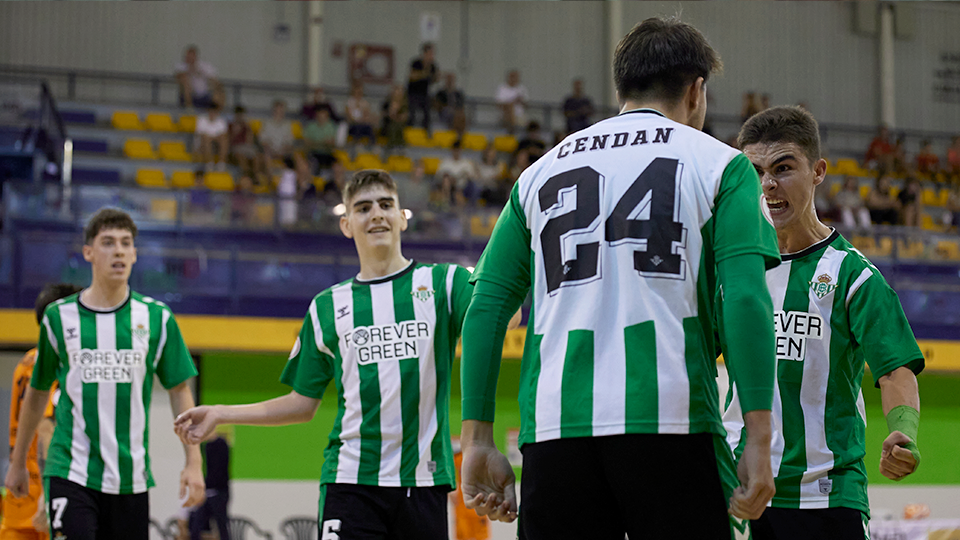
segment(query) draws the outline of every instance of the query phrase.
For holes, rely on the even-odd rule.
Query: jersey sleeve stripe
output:
[[[870,268],[865,268],[851,286],[848,292],[847,296],[845,300],[845,307],[849,307],[850,302],[851,302],[854,295],[856,293],[866,280],[870,278],[873,274]]]
[[[50,320],[48,316],[45,314],[42,320],[42,325],[46,332],[49,343],[52,348],[54,353],[59,356],[59,350],[58,341],[52,329]]]
[[[448,307],[448,313],[451,314],[453,313],[452,299],[453,299],[453,289],[456,266],[451,264],[447,269],[446,282],[447,301]]]
[[[324,340],[323,331],[320,322],[317,309],[317,303],[315,299],[310,305],[309,311],[309,315],[314,331],[314,338],[317,349],[320,353],[328,355],[332,358],[335,357],[333,353],[326,345]]]
[[[160,359],[164,350],[167,338],[167,327],[170,317],[170,312],[166,310],[162,310],[160,330],[160,338],[157,347],[154,362],[154,368],[158,366]]]

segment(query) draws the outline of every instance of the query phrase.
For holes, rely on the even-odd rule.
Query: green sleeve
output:
[[[879,378],[901,367],[907,367],[917,375],[924,369],[924,359],[895,292],[878,272],[873,272],[853,294],[849,300],[847,312],[851,332],[871,371],[877,387]]]
[[[475,284],[475,290],[463,324],[463,347],[461,376],[462,398],[462,419],[467,420],[494,421],[495,397],[505,333],[510,319],[519,307],[529,290],[531,278],[530,232],[527,228],[516,185],[495,227],[491,238],[471,279]]]
[[[472,274],[466,269],[456,265],[451,265],[454,269],[451,296],[451,329],[459,336],[461,332],[464,318],[471,301],[474,288],[470,280]]]
[[[314,320],[313,313],[308,313],[304,320],[301,330],[291,352],[287,363],[280,377],[281,382],[289,386],[298,393],[304,396],[321,400],[327,386],[334,376],[334,360],[331,355],[321,351],[316,341]],[[321,344],[326,352],[326,346]]]
[[[31,386],[38,390],[45,391],[49,390],[56,379],[59,371],[60,359],[57,352],[59,348],[57,343],[51,339],[56,340],[56,334],[53,330],[51,319],[45,315],[42,320],[38,342],[36,360],[31,379]]]
[[[725,168],[714,207],[714,235],[713,248],[717,262],[733,256],[748,254],[757,254],[763,256],[766,269],[773,268],[780,263],[779,249],[775,230],[762,200],[760,181],[752,164],[743,154],[738,154]]]
[[[735,383],[740,402],[744,413],[754,410],[771,410],[776,367],[775,336],[773,321],[773,306],[765,281],[764,258],[758,254],[745,254],[728,258],[718,263],[718,273],[721,296],[720,329],[724,358],[731,380]]]
[[[197,371],[187,347],[183,339],[173,314],[171,313],[166,324],[166,340],[156,371],[157,377],[164,388],[170,389],[197,375]]]

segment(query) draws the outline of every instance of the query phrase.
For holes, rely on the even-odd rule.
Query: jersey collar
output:
[[[411,259],[410,263],[404,268],[386,276],[370,280],[363,280],[358,277],[354,277],[354,282],[363,285],[371,285],[384,283],[400,277],[411,271],[416,266],[416,260]]]
[[[622,116],[628,114],[640,113],[647,114],[652,114],[660,116],[666,118],[666,116],[661,112],[655,109],[649,108],[637,108],[639,109],[634,109],[622,112],[617,115]]]
[[[799,259],[811,254],[825,247],[834,241],[839,236],[839,232],[835,228],[831,227],[831,233],[826,238],[798,252],[786,254],[781,254],[781,261],[789,261]]]
[[[118,311],[128,304],[132,296],[132,291],[128,284],[126,298],[120,303],[115,306],[109,308],[103,309],[94,308],[87,305],[81,300],[83,292],[87,289],[80,290],[82,291],[77,294],[77,301],[80,306],[91,312],[105,314],[113,313]]]

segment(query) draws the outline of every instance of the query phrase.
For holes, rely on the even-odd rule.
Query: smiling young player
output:
[[[357,172],[344,188],[343,201],[347,211],[340,223],[343,235],[354,240],[360,260],[360,274],[319,294],[313,299],[280,381],[293,388],[287,395],[260,403],[232,406],[201,406],[182,414],[175,424],[182,441],[195,444],[209,437],[219,424],[280,425],[307,422],[314,416],[328,383],[335,382],[338,412],[323,460],[319,515],[321,538],[366,539],[398,538],[447,539],[447,494],[456,484],[449,426],[449,409],[451,369],[464,315],[472,297],[468,270],[453,264],[422,264],[402,256],[400,235],[408,227],[394,181],[385,171],[365,170]]]
[[[916,444],[919,416],[919,397],[915,374],[923,369],[924,361],[897,297],[875,266],[833,229],[819,222],[814,206],[814,191],[825,178],[826,162],[821,158],[818,124],[811,114],[797,107],[775,107],[751,117],[742,128],[737,142],[760,176],[764,196],[777,232],[783,264],[766,272],[767,285],[773,300],[777,347],[777,384],[774,395],[771,460],[777,489],[770,506],[752,526],[755,540],[850,539],[868,537],[867,477],[863,461],[865,453],[865,416],[861,385],[866,361],[881,392],[882,407],[891,433],[882,445],[881,474],[896,481],[914,472],[921,458]],[[733,382],[724,418],[729,443],[739,459],[745,438],[738,385]]]

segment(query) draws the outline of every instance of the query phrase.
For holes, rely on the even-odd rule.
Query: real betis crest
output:
[[[811,281],[809,282],[811,290],[815,293],[818,298],[822,299],[831,293],[837,288],[837,284],[831,284],[832,278],[825,273],[817,277],[817,281]]]
[[[414,298],[424,302],[426,302],[433,296],[435,292],[433,289],[429,289],[425,286],[421,285],[415,290],[410,293]]]
[[[138,324],[136,328],[133,330],[133,334],[136,338],[141,340],[149,338],[149,331],[145,328],[143,324]]]

